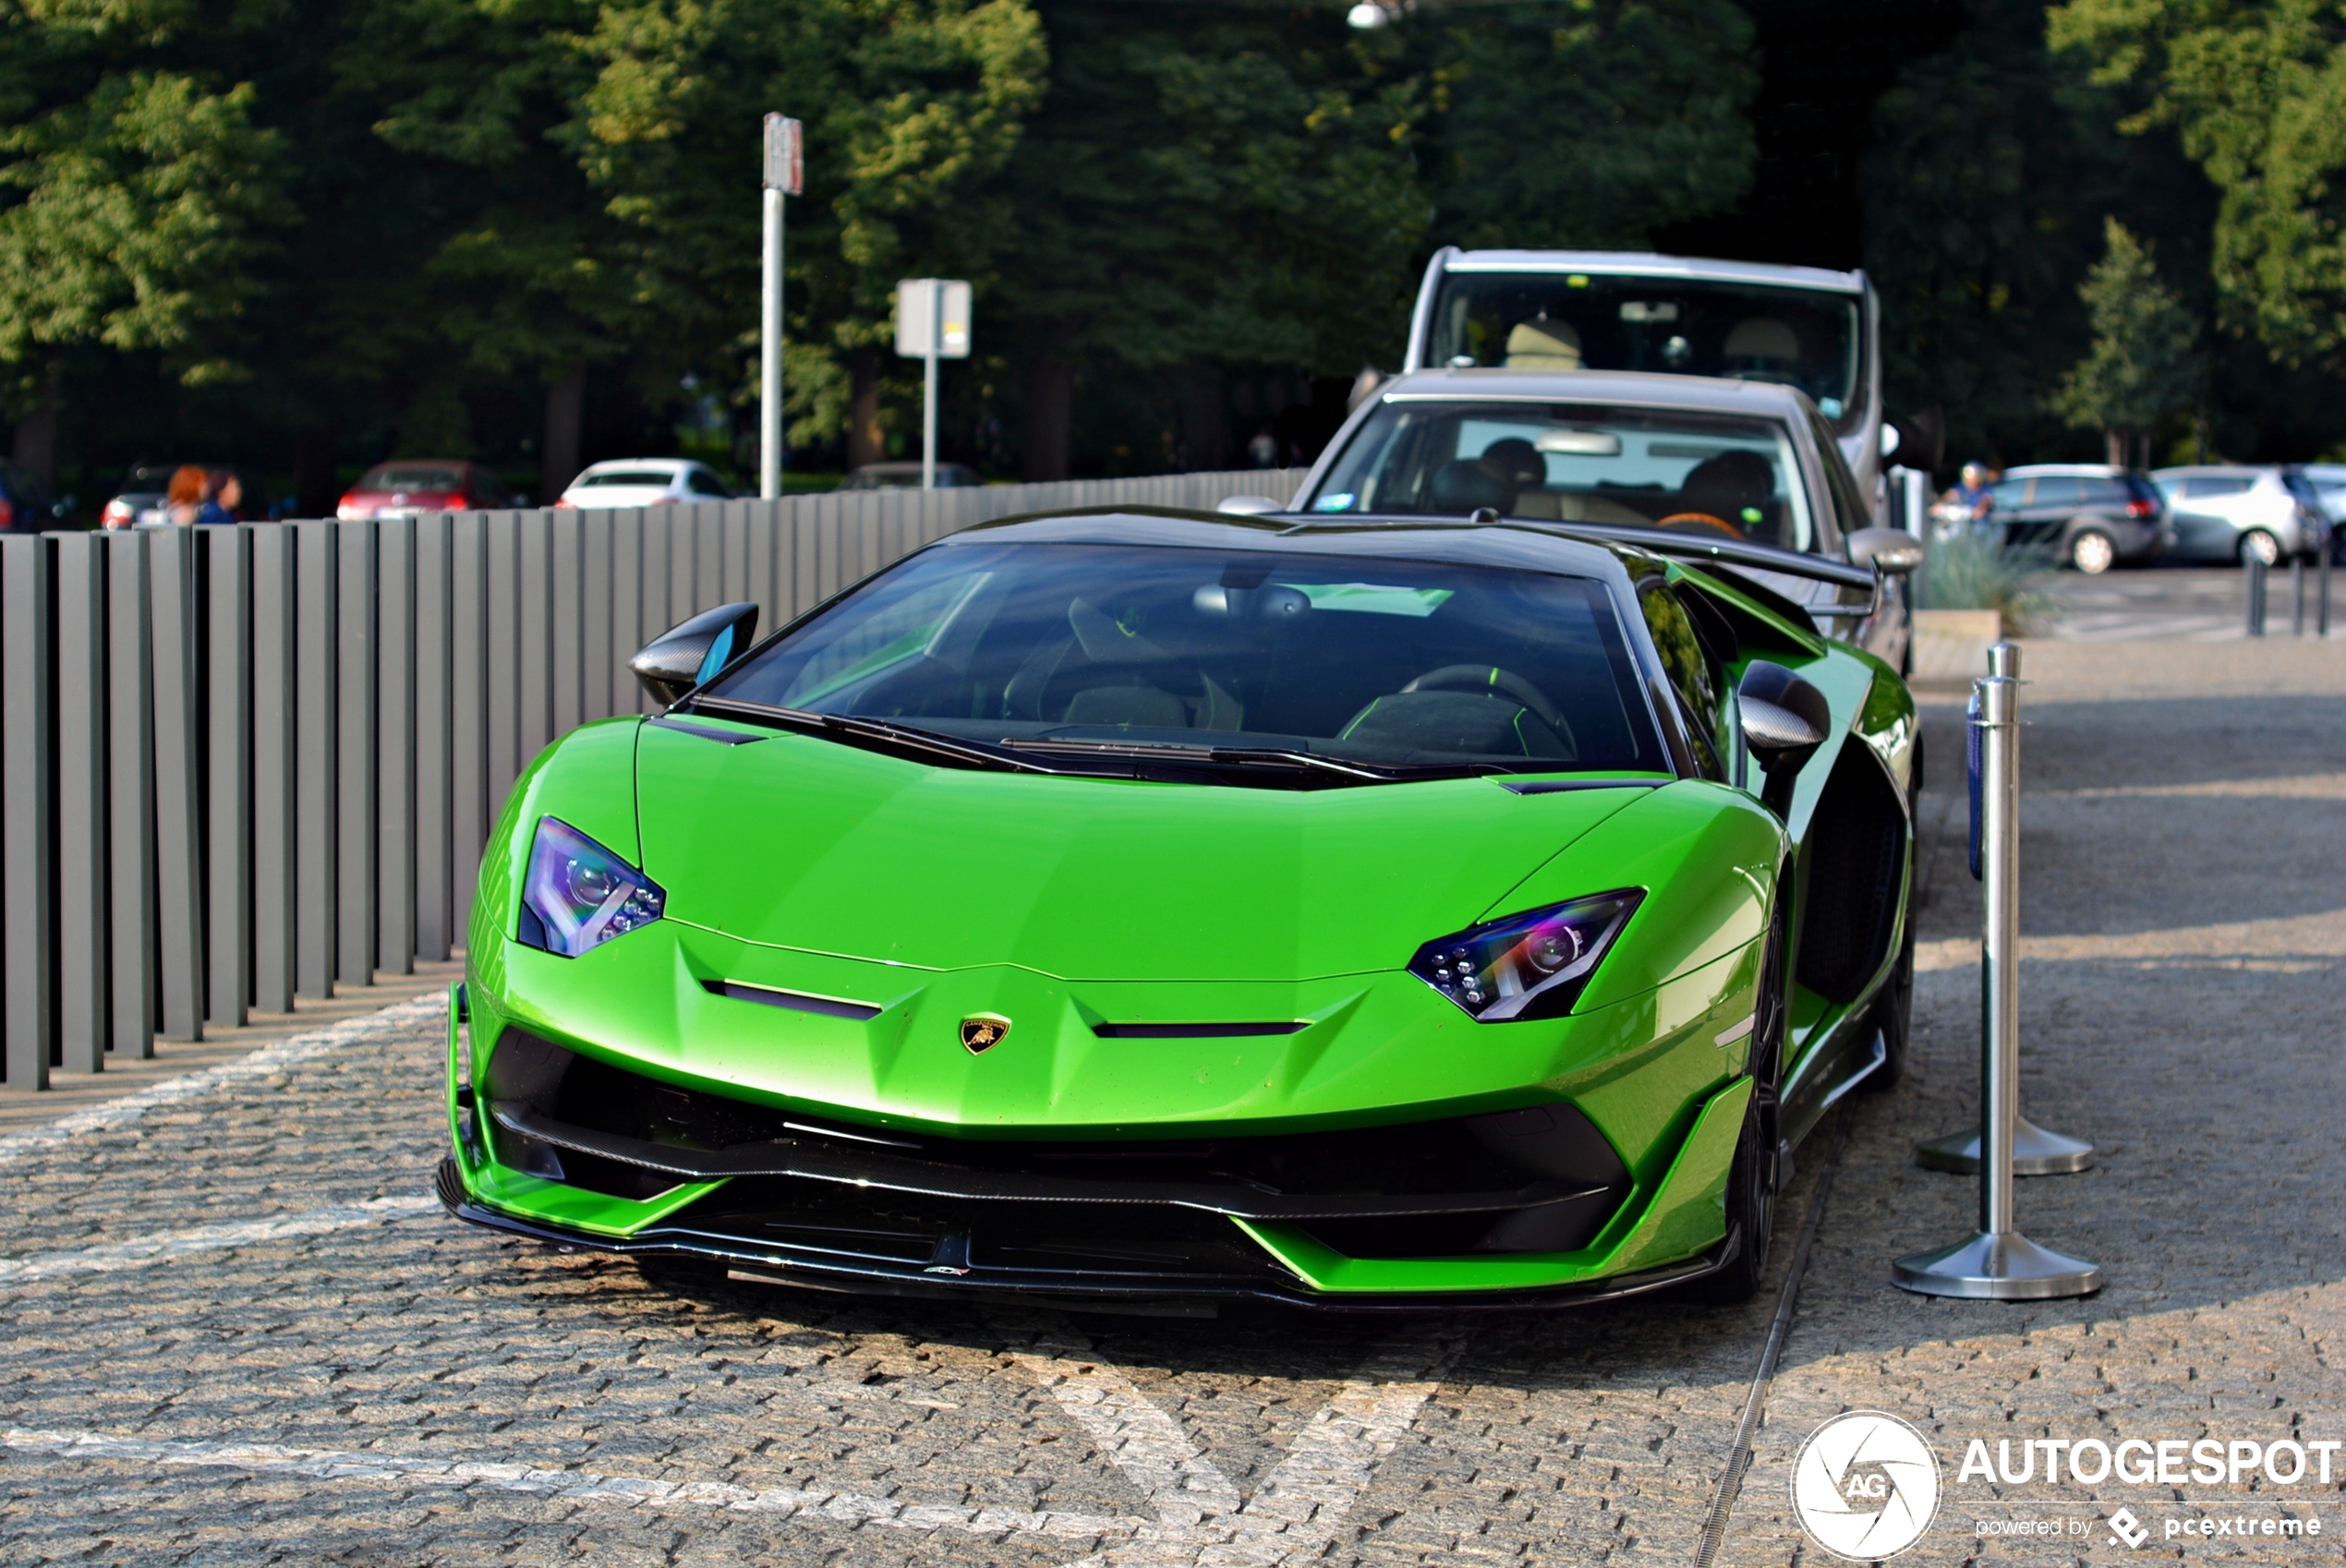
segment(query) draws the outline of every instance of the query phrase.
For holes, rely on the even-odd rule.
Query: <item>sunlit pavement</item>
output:
[[[1154,1563],[1690,1561],[1717,1499],[1776,1297],[1730,1311],[1654,1300],[1543,1317],[1334,1324],[1257,1311],[1189,1322],[817,1297],[552,1251],[456,1225],[425,1198],[441,1132],[440,1004],[429,998],[272,1045],[268,1057],[0,1139],[8,1224],[0,1255],[0,1559],[9,1562]],[[1906,1147],[1975,1114],[1977,894],[1962,869],[1955,708],[1933,704],[1916,1065],[1905,1087],[1853,1102],[1851,1134],[1717,1562],[1818,1562],[1785,1510],[1791,1455],[1819,1420],[1848,1407],[1885,1408],[1916,1423],[1947,1463],[1938,1523],[1906,1561],[2076,1561],[2104,1539],[1974,1541],[1978,1521],[2032,1511],[2082,1519],[2207,1503],[2323,1516],[2327,1554],[2346,1527],[2336,1488],[2261,1498],[2231,1490],[1958,1483],[1954,1465],[1971,1438],[2346,1437],[2344,1141],[2336,1136],[2346,952],[2346,649],[2268,641],[2032,644],[2026,712],[2024,1074],[2028,1114],[2100,1145],[2095,1171],[2022,1186],[2022,1228],[2104,1266],[2110,1285],[2095,1300],[2020,1307],[1919,1300],[1888,1285],[1890,1260],[1971,1229],[1974,1188],[1911,1166]],[[1781,1281],[1831,1145],[1820,1136],[1784,1201],[1773,1269]],[[2192,1551],[2277,1560],[2270,1545],[2207,1540]]]

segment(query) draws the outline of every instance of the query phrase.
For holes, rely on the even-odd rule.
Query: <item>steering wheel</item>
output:
[[[1715,530],[1731,538],[1740,540],[1746,537],[1743,531],[1728,520],[1711,513],[1689,511],[1672,514],[1659,520],[1653,526],[1663,529],[1675,528],[1687,530]]]
[[[1559,710],[1547,696],[1527,680],[1506,669],[1482,665],[1460,664],[1445,667],[1418,676],[1400,689],[1402,693],[1445,690],[1504,693],[1533,714],[1569,742],[1571,739],[1569,728]]]

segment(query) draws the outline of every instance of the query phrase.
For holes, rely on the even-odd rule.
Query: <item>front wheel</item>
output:
[[[2244,567],[2253,557],[2268,568],[2276,566],[2281,559],[2281,551],[2276,537],[2262,529],[2251,529],[2242,536],[2237,548],[2238,562]]]
[[[2080,573],[2097,576],[2108,571],[2117,561],[2117,549],[2110,536],[2097,529],[2080,530],[2071,540],[2069,549],[2070,563]]]

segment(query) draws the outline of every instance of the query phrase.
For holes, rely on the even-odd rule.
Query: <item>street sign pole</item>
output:
[[[945,290],[941,282],[932,283],[929,290],[930,316],[925,358],[924,447],[922,489],[934,490],[936,483],[937,415],[938,382],[938,356],[943,335]]]
[[[780,497],[783,457],[783,320],[784,197],[803,193],[803,165],[800,122],[775,113],[765,116],[762,178],[763,224],[760,356],[760,496],[769,501]]]
[[[971,344],[971,284],[965,280],[901,279],[897,288],[895,331],[898,355],[923,360],[925,383],[921,488],[933,489],[937,484],[937,414],[940,359],[968,357]]]

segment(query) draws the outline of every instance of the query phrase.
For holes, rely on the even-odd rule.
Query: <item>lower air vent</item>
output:
[[[1091,1027],[1094,1036],[1105,1039],[1209,1039],[1291,1035],[1310,1026],[1307,1021],[1272,1021],[1263,1022],[1133,1023],[1096,1023]]]

